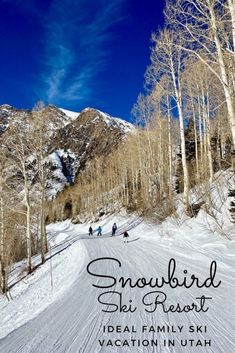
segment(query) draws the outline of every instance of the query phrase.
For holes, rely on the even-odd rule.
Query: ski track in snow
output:
[[[54,301],[35,317],[16,329],[0,340],[0,352],[11,353],[133,353],[234,353],[235,349],[234,340],[234,304],[233,300],[235,292],[234,275],[234,242],[219,239],[215,237],[210,240],[204,236],[200,239],[191,239],[190,234],[183,236],[179,234],[172,238],[162,237],[156,232],[157,228],[145,225],[137,218],[133,218],[128,222],[124,223],[118,230],[118,236],[125,230],[130,230],[130,241],[140,237],[139,240],[124,244],[121,236],[111,237],[109,233],[104,233],[103,237],[89,237],[84,233],[78,233],[79,226],[75,226],[70,223],[63,222],[59,225],[50,226],[52,251],[59,251],[68,246],[75,248],[80,246],[85,255],[82,265],[78,255],[77,262],[72,260],[72,266],[77,266],[77,273],[72,284]],[[116,262],[100,262],[99,273],[109,274],[118,278],[121,276],[135,278],[144,277],[148,278],[152,277],[166,276],[168,263],[173,256],[177,262],[177,274],[185,269],[203,278],[208,277],[210,261],[216,260],[218,264],[218,270],[217,279],[222,280],[222,285],[216,289],[170,289],[166,286],[163,290],[167,295],[169,304],[180,303],[190,304],[195,301],[195,297],[203,295],[214,298],[209,304],[210,310],[205,313],[197,313],[193,311],[188,313],[163,313],[161,309],[154,313],[146,313],[141,302],[142,295],[150,291],[158,290],[149,288],[132,290],[128,287],[122,290],[125,302],[131,298],[133,303],[137,303],[138,309],[135,313],[105,313],[101,311],[103,307],[97,301],[98,294],[105,291],[93,287],[92,283],[97,283],[102,280],[90,276],[86,271],[86,266],[90,261],[100,257],[113,257],[121,260],[122,268],[118,267]],[[109,339],[159,339],[159,347],[100,347],[98,340]],[[142,325],[168,325],[172,326],[184,325],[184,333],[168,333],[146,334],[141,332]],[[139,334],[125,333],[103,333],[101,328],[105,325],[135,325]],[[182,347],[177,343],[182,339],[212,339],[212,347]],[[208,329],[207,333],[190,334],[185,331],[189,325],[207,325]],[[163,347],[162,343],[164,339],[175,339],[176,347]],[[115,290],[121,291],[117,284]],[[144,236],[148,232],[152,236]]]

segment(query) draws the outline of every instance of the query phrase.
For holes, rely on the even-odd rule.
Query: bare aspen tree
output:
[[[151,96],[154,96],[155,104],[159,106],[159,119],[166,119],[167,123],[167,134],[161,137],[161,140],[163,140],[164,144],[168,143],[167,150],[167,157],[164,158],[163,153],[161,159],[162,157],[161,164],[165,167],[168,177],[166,183],[168,186],[168,192],[170,199],[172,199],[174,186],[173,185],[173,173],[172,150],[172,145],[173,141],[172,136],[172,117],[171,110],[172,112],[171,99],[171,85],[168,78],[163,76],[161,80],[153,91]],[[168,163],[165,163],[165,158],[166,160],[168,156]],[[164,152],[165,145],[163,150]],[[164,179],[165,181],[165,176]]]
[[[32,212],[30,189],[31,185],[30,184],[29,169],[30,163],[29,156],[31,155],[30,144],[30,136],[27,135],[27,132],[17,120],[11,127],[11,133],[8,146],[10,150],[10,157],[15,166],[17,172],[21,174],[22,180],[22,185],[24,194],[24,198],[23,203],[26,209],[25,213],[26,219],[26,233],[27,255],[27,265],[28,273],[32,272],[32,245],[31,222],[31,210]]]
[[[6,255],[5,243],[6,241],[6,223],[5,204],[6,202],[4,186],[6,184],[5,169],[5,162],[6,156],[1,149],[0,151],[1,168],[0,173],[0,284],[2,293],[5,293],[7,290],[7,284],[6,267],[6,263],[5,259]]]
[[[19,160],[18,160],[12,130],[10,134],[0,138],[0,159],[1,163],[0,176],[0,286],[2,292],[8,297],[9,293],[8,282],[8,278],[10,271],[10,267],[13,262],[22,259],[28,254],[28,262],[29,266],[27,268],[29,272],[31,271],[30,264],[30,250],[29,243],[27,240],[27,234],[26,217],[27,213],[25,204],[22,199],[22,193],[24,193],[24,181],[18,164]],[[14,144],[14,149],[12,148]]]
[[[148,174],[149,193],[152,193],[152,190],[150,186],[155,176],[156,170],[154,166],[153,141],[154,137],[152,131],[153,125],[153,121],[155,118],[155,114],[156,106],[154,96],[153,94],[144,96],[143,94],[140,94],[137,99],[137,103],[134,106],[131,113],[135,116],[137,125],[140,125],[145,133],[147,138],[147,147],[145,144],[146,152],[144,158],[148,171],[147,176]],[[160,163],[159,163],[158,169],[162,168]],[[140,134],[138,136],[140,137],[144,134]]]
[[[33,119],[32,123],[34,140],[33,141],[34,149],[37,160],[39,186],[40,188],[40,193],[39,197],[40,201],[40,210],[39,214],[40,228],[40,236],[41,260],[43,264],[45,261],[45,254],[48,250],[47,237],[46,233],[45,218],[46,186],[46,168],[45,161],[47,153],[46,149],[48,136],[47,129],[47,125],[49,122],[47,118],[46,113],[44,110],[45,106],[42,102],[38,102],[33,110]]]
[[[148,69],[146,79],[150,81],[150,83],[157,85],[163,75],[168,77],[171,83],[172,88],[171,90],[173,98],[177,106],[180,126],[181,150],[184,185],[184,201],[185,209],[187,210],[189,206],[189,179],[186,155],[184,127],[183,105],[182,88],[182,76],[184,67],[185,55],[181,47],[181,43],[178,36],[173,32],[169,30],[163,30],[159,36],[154,35],[153,38],[155,45],[152,49],[150,69]],[[176,43],[180,43],[177,47]]]
[[[166,102],[167,116],[167,120],[168,138],[168,154],[169,172],[169,196],[171,200],[173,196],[173,174],[172,155],[172,132],[171,134],[172,126],[171,121],[172,119],[170,103],[170,97],[168,93],[166,96]]]
[[[228,112],[228,117],[233,140],[233,146],[235,146],[235,114],[233,97],[234,93],[234,88],[231,82],[231,68],[233,73],[235,69],[234,64],[230,67],[227,63],[229,55],[234,63],[235,48],[234,47],[234,0],[222,2],[218,0],[177,0],[172,2],[168,2],[165,13],[168,20],[169,24],[178,29],[185,40],[180,47],[198,58],[218,79],[223,88]],[[228,48],[228,37],[224,24],[226,20],[226,28],[229,28],[233,42],[229,42]],[[229,6],[230,13],[230,17],[226,19],[226,5]]]
[[[231,21],[232,36],[233,40],[233,46],[228,47],[228,48],[226,49],[231,50],[232,53],[235,54],[235,0],[229,0],[226,2],[220,4],[225,7],[225,12],[228,8]],[[235,61],[235,56],[234,59]]]
[[[193,93],[193,91],[190,78],[189,77],[189,82],[187,82],[187,87],[189,92],[189,96],[192,114],[194,131],[194,138],[195,150],[196,168],[196,180],[198,183],[200,179],[199,168],[199,161],[198,146],[198,142],[197,123],[197,118],[196,114],[195,101]]]

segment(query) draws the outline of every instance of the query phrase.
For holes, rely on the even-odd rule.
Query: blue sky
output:
[[[131,109],[136,100],[138,93],[143,90],[144,72],[149,62],[151,33],[163,25],[163,0],[0,0],[0,41],[1,45],[0,64],[0,104],[10,104],[19,108],[31,108],[39,100],[72,110],[78,111],[88,106],[97,108],[111,114],[129,120]]]

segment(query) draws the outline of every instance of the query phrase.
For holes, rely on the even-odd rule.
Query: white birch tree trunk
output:
[[[187,163],[186,156],[185,134],[184,133],[184,122],[182,104],[181,91],[180,84],[177,85],[177,79],[179,82],[180,78],[180,72],[177,73],[177,77],[174,69],[173,62],[173,58],[171,58],[171,72],[172,78],[175,94],[176,102],[178,110],[180,129],[181,152],[183,175],[184,185],[183,196],[186,213],[189,209],[189,180]]]
[[[216,23],[216,17],[215,15],[213,6],[210,4],[210,0],[206,0],[210,11],[212,29],[216,47],[218,59],[218,63],[220,68],[221,76],[221,81],[224,91],[227,106],[228,114],[228,118],[230,125],[232,135],[233,145],[233,150],[235,146],[235,113],[234,109],[232,91],[231,93],[229,82],[229,78],[227,75],[226,69],[221,43],[219,39],[218,30]],[[234,9],[233,7],[234,5],[232,0],[230,1],[231,9],[234,16]]]
[[[4,209],[3,190],[3,181],[1,175],[0,178],[0,277],[1,289],[4,294],[6,290],[5,282],[6,284],[5,277],[5,273],[4,254]]]

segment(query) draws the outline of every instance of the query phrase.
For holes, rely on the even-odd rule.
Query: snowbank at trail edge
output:
[[[48,307],[51,303],[59,299],[71,286],[76,279],[78,274],[82,269],[85,264],[86,249],[81,242],[74,244],[69,242],[69,234],[60,230],[66,228],[68,222],[64,222],[53,225],[50,229],[51,237],[50,241],[52,258],[30,275],[20,280],[26,267],[25,261],[16,264],[10,278],[10,284],[17,282],[13,287],[10,292],[13,300],[8,301],[6,297],[0,296],[0,320],[1,324],[0,333],[0,339],[9,333],[33,318]],[[33,256],[33,263],[34,266],[40,263],[40,256]],[[76,229],[73,234],[76,235]]]

